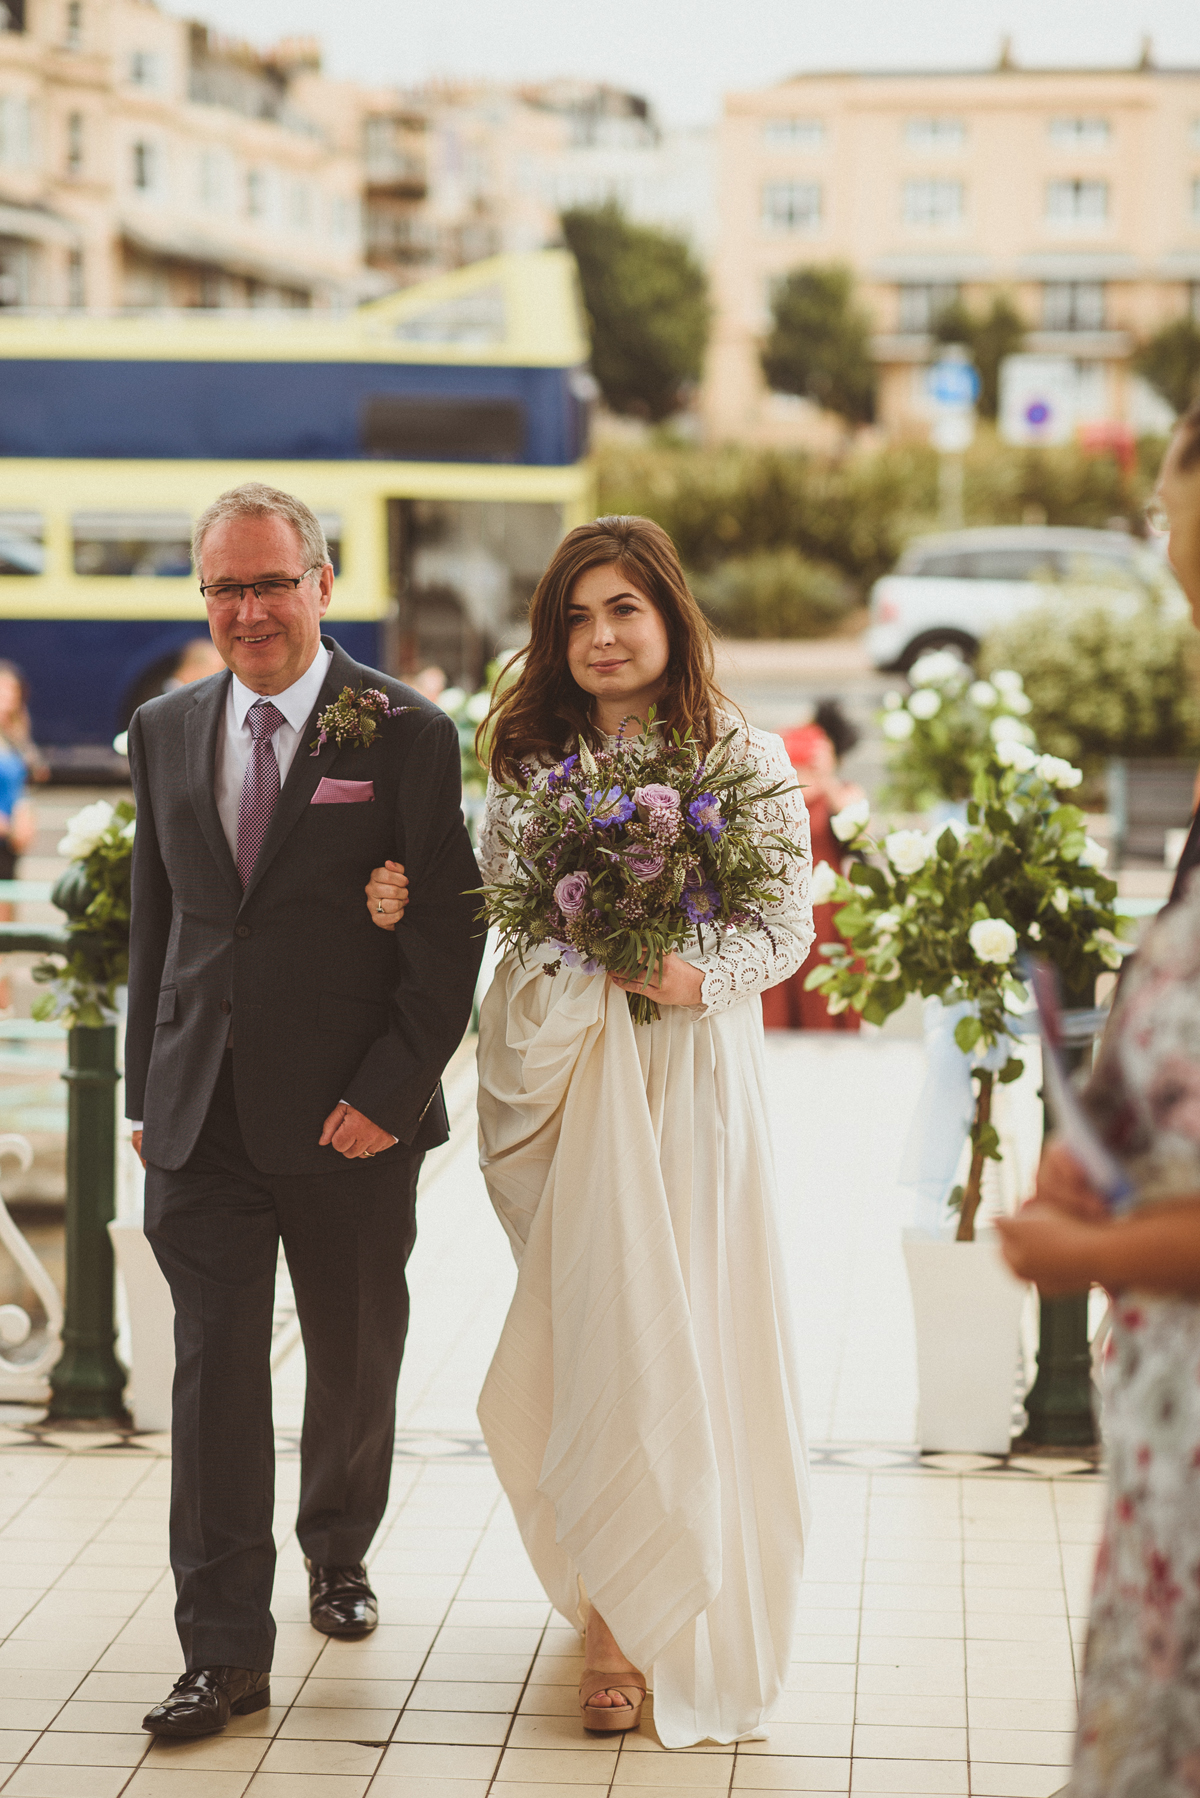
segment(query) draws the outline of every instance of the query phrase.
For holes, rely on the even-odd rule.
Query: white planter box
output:
[[[903,1247],[914,1309],[919,1387],[917,1430],[919,1445],[926,1451],[1007,1454],[1011,1444],[1014,1390],[1019,1351],[1021,1315],[1027,1289],[1008,1272],[990,1233],[968,1244],[905,1233]]]
[[[174,1312],[170,1291],[139,1220],[117,1220],[108,1223],[118,1270],[124,1286],[130,1329],[130,1380],[127,1401],[138,1431],[169,1431],[174,1370]]]

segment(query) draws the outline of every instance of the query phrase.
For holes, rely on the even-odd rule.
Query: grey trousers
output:
[[[269,1670],[275,1635],[270,1603],[274,1572],[274,1460],[270,1360],[276,1267],[281,1239],[293,1284],[308,1366],[297,1531],[303,1552],[318,1565],[350,1565],[363,1560],[386,1507],[393,1449],[395,1398],[410,1309],[404,1269],[415,1240],[415,1192],[422,1154],[399,1144],[371,1159],[350,1161],[330,1148],[312,1175],[278,1177],[259,1172],[246,1154],[236,1108],[229,1050],[195,1152],[180,1171],[147,1167],[145,1229],[174,1297],[176,1354],[172,1436],[171,1560],[177,1587],[176,1621],[187,1670],[216,1665]]]

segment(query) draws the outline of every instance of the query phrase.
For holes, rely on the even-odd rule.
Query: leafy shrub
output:
[[[831,566],[810,561],[794,550],[786,548],[728,560],[713,572],[692,579],[697,599],[719,628],[738,638],[816,638],[830,635],[844,622],[853,605],[854,594],[842,572]]]
[[[1189,622],[1153,600],[1123,615],[1099,605],[1062,598],[989,635],[981,651],[982,668],[1010,667],[1021,673],[1032,708],[1027,718],[1044,750],[1077,763],[1091,776],[1099,773],[1107,756],[1200,756],[1200,639]]]

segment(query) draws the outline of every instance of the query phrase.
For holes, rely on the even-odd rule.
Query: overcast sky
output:
[[[1011,34],[1017,59],[1032,65],[1077,66],[1130,64],[1148,33],[1160,64],[1200,67],[1200,0],[590,0],[335,0],[176,0],[162,0],[170,11],[186,12],[263,45],[289,34],[314,34],[322,40],[329,72],[358,79],[406,85],[436,76],[487,76],[504,81],[573,75],[602,79],[649,95],[669,123],[703,123],[718,117],[722,92],[765,84],[798,71],[833,68],[980,67],[994,60],[1001,35]]]

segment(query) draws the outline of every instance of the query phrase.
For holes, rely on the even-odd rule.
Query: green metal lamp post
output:
[[[1038,1374],[1024,1401],[1028,1420],[1023,1440],[1029,1445],[1086,1448],[1098,1442],[1088,1330],[1088,1290],[1084,1292],[1056,1297],[1039,1296]],[[1090,1059],[1092,1037],[1064,1043],[1063,1060],[1072,1074]],[[1093,994],[1073,995],[1076,1007],[1091,1005]],[[1050,1130],[1050,1118],[1046,1115],[1046,1131]]]
[[[69,1089],[66,1170],[66,1282],[62,1355],[51,1374],[51,1399],[47,1417],[56,1422],[126,1422],[123,1398],[126,1374],[115,1354],[114,1261],[107,1226],[114,1216],[116,1152],[116,1027],[85,1027],[76,1025],[68,1032],[68,1066],[63,1075]],[[0,951],[61,954],[69,943],[66,930],[0,923]]]

